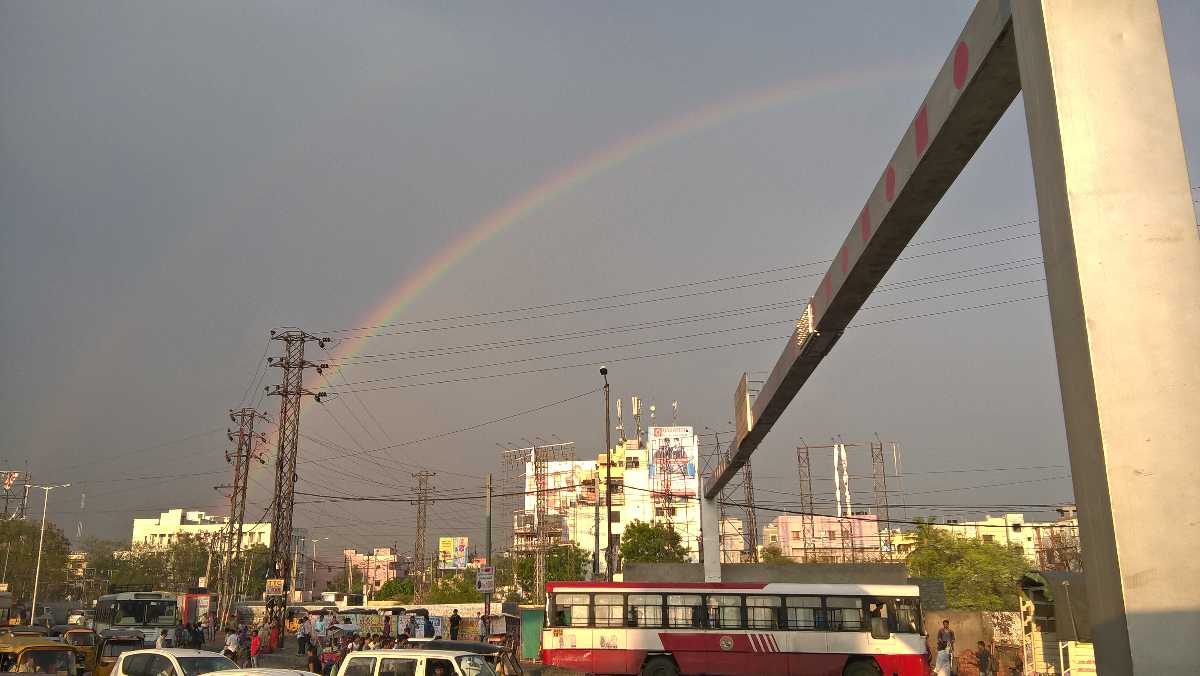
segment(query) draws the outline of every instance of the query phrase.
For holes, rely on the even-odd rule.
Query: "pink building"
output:
[[[399,558],[394,549],[389,547],[373,548],[364,554],[352,549],[346,549],[342,551],[340,562],[335,558],[336,555],[319,557],[316,567],[314,592],[318,593],[332,589],[345,590],[348,567],[353,569],[373,591],[377,591],[384,583],[397,577],[400,567]],[[354,593],[361,591],[355,588]]]
[[[867,514],[844,518],[834,516],[816,515],[812,517],[812,536],[810,560],[824,562],[873,561],[882,559],[879,528],[875,515]],[[804,517],[797,515],[780,515],[764,528],[763,543],[764,547],[778,547],[783,555],[798,561],[805,561]]]

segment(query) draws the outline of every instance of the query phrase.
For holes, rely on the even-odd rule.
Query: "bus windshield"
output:
[[[114,603],[114,615],[112,624],[118,626],[174,626],[176,622],[176,600],[119,600]]]

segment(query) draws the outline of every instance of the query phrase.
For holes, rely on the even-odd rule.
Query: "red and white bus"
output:
[[[924,676],[929,674],[926,639],[923,635],[918,587],[905,585],[757,583],[712,583],[552,582],[547,584],[547,622],[541,638],[544,664],[596,674],[634,674],[642,676],[676,676],[680,674],[847,676]]]

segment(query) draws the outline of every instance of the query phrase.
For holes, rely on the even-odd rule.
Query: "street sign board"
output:
[[[495,572],[493,566],[483,566],[478,569],[476,580],[476,588],[478,592],[485,593],[491,593],[495,591]]]
[[[282,596],[284,593],[284,579],[276,579],[270,578],[266,580],[265,593],[268,596]]]

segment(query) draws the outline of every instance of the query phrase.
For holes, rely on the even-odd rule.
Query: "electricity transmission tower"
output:
[[[880,439],[876,442],[870,443],[870,448],[872,464],[874,509],[877,519],[879,539],[880,557],[891,557],[891,527],[887,489],[887,472],[884,451],[884,445]]]
[[[303,397],[312,396],[319,402],[327,393],[306,390],[303,381],[305,369],[314,367],[319,374],[329,365],[307,361],[304,356],[305,344],[314,342],[323,349],[329,338],[320,338],[295,328],[279,332],[271,330],[271,339],[283,342],[283,357],[268,359],[268,364],[282,369],[282,383],[272,388],[266,388],[269,394],[280,397],[280,412],[277,428],[277,448],[275,480],[272,507],[271,549],[268,570],[273,577],[284,580],[285,593],[282,597],[270,596],[267,600],[268,623],[278,627],[282,636],[284,631],[283,626],[287,604],[288,582],[291,578],[293,535],[293,516],[296,475],[300,406]]]
[[[412,475],[417,482],[416,492],[417,500],[412,502],[417,505],[416,528],[414,547],[414,559],[419,573],[416,588],[418,595],[421,591],[424,583],[424,574],[423,569],[425,558],[425,551],[427,520],[427,510],[431,488],[428,481],[436,474],[428,471],[422,471]]]
[[[218,616],[221,626],[226,626],[235,602],[240,593],[239,579],[234,572],[234,559],[241,552],[245,520],[245,510],[249,465],[252,458],[266,464],[260,453],[255,447],[257,442],[266,443],[266,434],[254,432],[255,419],[266,420],[266,417],[253,408],[242,408],[229,411],[230,420],[238,425],[237,431],[227,431],[227,437],[232,442],[236,442],[236,448],[231,452],[226,450],[224,459],[233,466],[233,484],[215,487],[219,490],[228,490],[230,505],[227,527],[222,539],[221,575],[218,587],[219,595],[219,604]]]
[[[809,446],[807,444],[797,447],[797,455],[799,486],[799,499],[801,515],[801,527],[803,558],[806,563],[814,560],[815,548],[815,536],[814,507]]]

